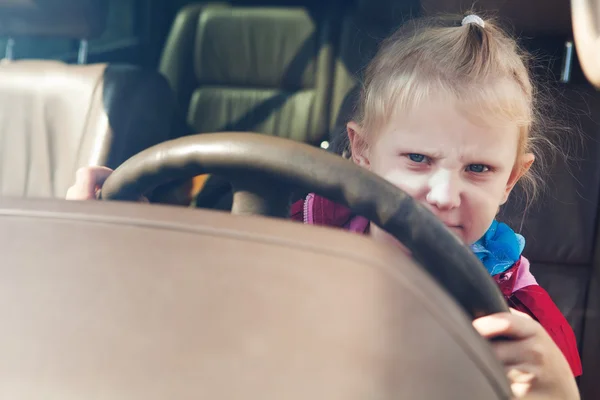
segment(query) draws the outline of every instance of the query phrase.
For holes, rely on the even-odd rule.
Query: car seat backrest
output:
[[[249,7],[233,7],[222,5],[197,5],[184,8],[177,18],[163,55],[161,70],[169,80],[184,107],[188,108],[188,122],[195,132],[236,131],[255,131],[315,144],[325,139],[328,132],[329,85],[332,73],[331,25],[321,15],[313,15],[303,8]],[[192,56],[185,55],[189,51]]]
[[[99,64],[95,65],[69,65],[58,61],[21,60],[0,63],[0,163],[0,195],[35,197],[63,197],[74,178],[77,168],[88,165],[104,165],[115,168],[128,158],[146,148],[166,140],[184,128],[178,117],[175,100],[165,79],[155,71],[143,71],[136,67]]]
[[[84,165],[105,165],[114,168],[131,156],[145,148],[168,139],[184,129],[184,120],[178,121],[176,101],[165,78],[155,71],[144,71],[137,67],[122,65],[69,65],[59,61],[37,60],[5,60],[0,61],[0,195],[24,197],[63,197],[74,179],[75,171]],[[2,32],[15,38],[18,47],[20,35],[82,37],[91,38],[103,31],[99,26],[104,17],[105,2],[89,1],[53,0],[0,3],[0,20],[8,25],[0,24]],[[73,18],[65,20],[64,14]]]
[[[22,61],[18,62],[6,62],[0,65],[0,112],[2,145],[0,149],[0,194],[14,196],[52,197],[63,195],[73,179],[77,165],[98,164],[103,157],[101,153],[102,141],[109,131],[108,122],[102,111],[102,93],[96,89],[101,81],[105,66],[101,65],[69,68],[61,62],[47,61]]]

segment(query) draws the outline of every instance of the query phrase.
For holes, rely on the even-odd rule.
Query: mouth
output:
[[[446,227],[453,232],[460,235],[461,234],[462,234],[464,228],[460,225],[455,225],[445,224]]]

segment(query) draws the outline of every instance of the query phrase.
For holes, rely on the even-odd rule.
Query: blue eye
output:
[[[467,167],[468,172],[481,173],[485,172],[489,170],[489,167],[486,166],[482,164],[472,164]]]
[[[410,153],[412,154],[408,154],[409,159],[412,161],[416,163],[421,163],[425,161],[427,157],[421,154],[420,154]]]

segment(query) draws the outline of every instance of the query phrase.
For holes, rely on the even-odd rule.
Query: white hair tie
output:
[[[485,24],[484,20],[480,17],[474,14],[472,14],[464,17],[462,21],[462,26],[468,25],[473,23],[478,25],[482,28],[485,28]]]

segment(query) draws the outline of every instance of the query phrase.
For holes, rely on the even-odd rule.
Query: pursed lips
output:
[[[445,220],[441,218],[438,215],[438,218],[447,228],[452,229],[463,229],[463,226],[459,223],[453,221]]]
[[[443,221],[442,221],[447,228],[454,233],[462,237],[463,231],[463,227],[462,225],[447,223]]]
[[[459,225],[455,225],[451,226],[452,225],[445,224],[445,225],[459,240],[464,241],[465,239],[464,235],[464,231],[463,227]]]

